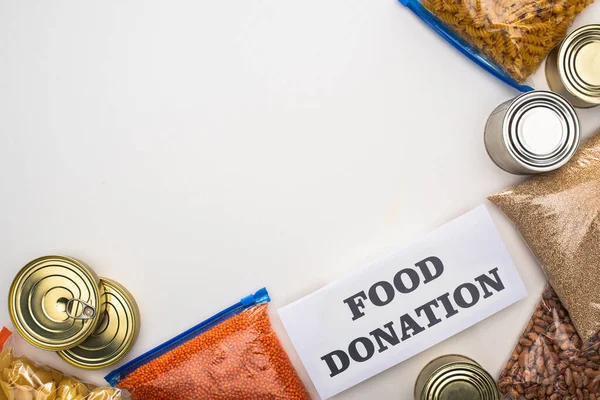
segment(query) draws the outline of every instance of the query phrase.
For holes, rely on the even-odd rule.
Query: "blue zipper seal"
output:
[[[535,90],[530,86],[521,84],[514,79],[498,66],[487,58],[465,40],[451,30],[441,21],[421,4],[418,0],[399,0],[401,4],[408,8],[443,38],[463,54],[489,73],[501,81],[522,92],[527,92]]]
[[[112,387],[116,386],[124,376],[126,376],[141,366],[156,358],[157,358],[193,338],[207,331],[216,325],[227,319],[239,314],[243,311],[257,305],[270,302],[270,298],[266,288],[262,288],[255,293],[243,298],[237,303],[225,309],[186,331],[140,356],[107,375],[105,379]]]

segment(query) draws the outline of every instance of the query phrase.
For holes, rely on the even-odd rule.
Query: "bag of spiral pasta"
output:
[[[530,86],[524,84],[525,80],[537,69],[548,54],[565,36],[568,28],[578,14],[594,1],[592,0],[414,0],[398,0],[451,44],[486,70],[501,80],[523,92],[531,90]]]
[[[125,390],[105,387],[97,388],[76,378],[67,375],[57,370],[34,362],[27,358],[15,353],[12,341],[12,332],[4,327],[0,326],[0,400],[130,400],[130,395]]]

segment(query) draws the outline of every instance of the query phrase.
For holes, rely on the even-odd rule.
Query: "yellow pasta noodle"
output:
[[[537,69],[547,54],[565,35],[569,26],[577,15],[594,0],[422,0],[422,5],[435,15],[451,29],[480,50],[484,54],[519,82],[522,82]]]

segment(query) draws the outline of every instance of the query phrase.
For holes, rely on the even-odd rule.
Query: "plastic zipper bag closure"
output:
[[[544,0],[520,0],[516,3],[503,0],[398,0],[447,41],[481,67],[503,82],[522,92],[530,91],[534,88],[523,83],[539,66],[553,47],[559,43],[566,34],[567,28],[574,19],[592,0],[558,0],[551,2]]]
[[[96,388],[75,378],[70,377],[55,369],[36,364],[27,358],[15,355],[11,340],[13,332],[3,327],[0,331],[0,400],[19,400],[23,399],[48,400],[60,399],[83,400],[124,400],[129,399],[128,394],[121,389],[109,388]]]
[[[294,400],[306,400],[310,397],[271,326],[267,311],[270,300],[267,290],[263,288],[233,305],[107,375],[105,379],[113,386],[127,389],[131,394],[133,400],[192,400],[196,399],[245,400],[279,399]]]

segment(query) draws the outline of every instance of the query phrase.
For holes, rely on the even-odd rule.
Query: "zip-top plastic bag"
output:
[[[600,328],[600,286],[598,278],[600,271],[600,130],[586,142],[583,143],[570,161],[562,167],[551,172],[534,176],[497,194],[488,197],[514,224],[539,262],[550,283],[567,309],[581,339],[586,341],[596,335]]]
[[[600,400],[600,332],[585,343],[577,333],[567,311],[550,285],[544,290],[542,297],[520,337],[513,351],[499,377],[498,386],[504,400],[525,400],[529,399],[542,400]]]
[[[310,400],[309,395],[271,326],[267,311],[269,297],[266,289],[261,289],[253,295],[247,296],[237,303],[178,336],[143,355],[108,375],[106,379],[111,385],[128,390],[135,400]]]
[[[522,83],[539,67],[546,56],[565,36],[568,28],[578,14],[594,1],[592,0],[410,0],[398,0],[410,9],[422,20],[460,51],[486,70],[501,80],[523,92],[533,89],[529,86]]]
[[[36,364],[24,357],[16,356],[14,352],[11,339],[12,335],[11,331],[4,327],[0,331],[0,400],[128,400],[129,396],[125,391],[113,388],[98,388],[82,382],[75,378],[67,376],[58,370]]]

